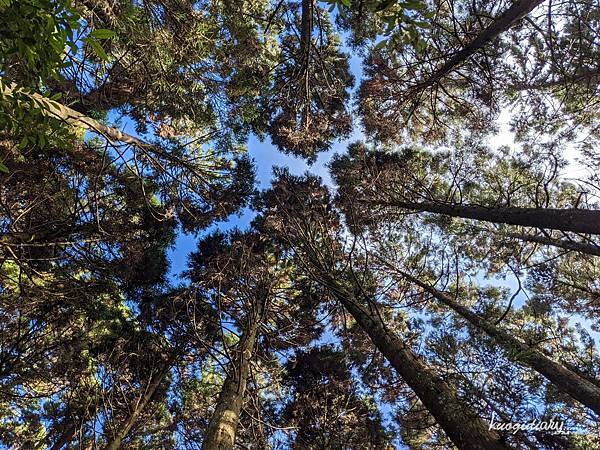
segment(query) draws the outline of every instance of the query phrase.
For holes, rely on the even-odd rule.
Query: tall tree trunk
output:
[[[600,256],[600,246],[595,245],[583,242],[581,242],[565,239],[555,239],[550,237],[538,235],[533,235],[513,233],[505,233],[504,236],[510,237],[522,240],[527,242],[531,242],[555,247],[595,256]]]
[[[528,367],[534,370],[545,377],[559,389],[591,409],[600,415],[600,388],[591,382],[549,358],[540,351],[527,345],[500,328],[456,302],[452,297],[436,289],[407,273],[396,269],[402,276],[420,287],[468,321],[471,325],[487,334],[503,347],[508,357],[515,362]]]
[[[127,419],[118,430],[112,441],[107,445],[106,450],[117,450],[121,448],[122,442],[127,436],[130,431],[151,400],[161,382],[169,371],[171,364],[167,364],[166,368],[154,374],[151,378],[144,392],[138,399],[131,413]]]
[[[244,401],[247,383],[250,371],[250,363],[258,338],[258,331],[261,321],[262,307],[257,307],[258,311],[251,315],[246,329],[241,336],[239,346],[236,352],[235,360],[231,364],[230,371],[224,382],[216,404],[215,410],[210,420],[201,450],[231,450],[234,446],[241,411]]]
[[[302,0],[300,39],[300,44],[299,48],[301,60],[301,76],[303,81],[304,99],[304,105],[302,117],[302,126],[308,131],[311,120],[311,113],[310,109],[311,103],[310,74],[310,66],[312,39],[313,23],[313,0]]]
[[[535,208],[511,207],[500,207],[496,208],[473,205],[447,204],[432,202],[411,202],[394,200],[385,202],[381,201],[374,202],[379,206],[394,207],[416,211],[435,213],[455,217],[478,220],[489,222],[557,230],[598,235],[600,234],[600,210],[572,209]],[[374,203],[368,199],[367,203]]]
[[[412,89],[424,89],[436,83],[451,72],[455,68],[459,65],[465,62],[468,58],[493,40],[499,35],[513,26],[518,21],[530,12],[537,6],[543,2],[543,0],[520,0],[515,3],[499,17],[495,19],[492,23],[463,48],[457,52],[445,63],[440,68],[436,70],[425,80],[418,82]]]
[[[367,299],[368,304],[359,304],[354,296],[346,291],[339,282],[330,277],[324,276],[325,283],[332,291],[335,297],[355,319],[362,329],[366,332],[377,349],[381,352],[429,411],[454,444],[461,450],[484,450],[509,449],[509,445],[503,442],[497,433],[489,428],[488,423],[470,413],[467,406],[459,399],[454,389],[443,380],[435,371],[428,367],[418,355],[394,333],[386,327],[374,304]]]

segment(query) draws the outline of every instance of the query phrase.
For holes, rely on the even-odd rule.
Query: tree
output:
[[[359,279],[352,266],[352,260],[342,259],[342,264],[347,264],[347,269],[340,270],[335,256],[341,251],[336,237],[338,220],[332,212],[328,199],[328,193],[315,178],[296,179],[283,172],[272,189],[264,195],[264,204],[269,213],[262,219],[271,232],[278,233],[287,243],[303,254],[306,270],[320,283],[327,287],[336,300],[343,306],[369,336],[373,344],[384,356],[425,405],[452,441],[460,448],[506,448],[507,446],[495,432],[488,429],[485,423],[462,404],[455,391],[432,369],[391,329],[387,327],[381,316],[367,272],[363,272],[364,281]]]
[[[464,448],[596,448],[599,443],[600,361],[592,332],[598,328],[598,157],[598,37],[600,10],[594,2],[486,1],[290,0],[286,1],[176,0],[0,0],[0,446],[15,448],[87,449],[98,448],[387,448],[400,443],[414,449]],[[269,138],[278,151],[303,158],[310,164],[350,134],[364,133],[369,144],[355,143],[331,161],[332,191],[313,175],[297,177],[280,168],[270,189],[256,193],[253,162],[246,152],[246,143]],[[493,429],[490,418],[504,422],[561,421],[572,433],[568,435]],[[199,244],[182,276],[171,271],[169,256],[181,233],[194,234]],[[246,206],[255,219],[243,232],[222,223]],[[587,177],[568,173],[572,151],[579,151],[591,169]],[[516,138],[512,146],[496,146],[497,130],[508,125]]]
[[[379,140],[399,142],[407,136],[431,142],[443,142],[452,137],[452,132],[466,128],[482,134],[496,131],[499,113],[505,110],[520,140],[536,142],[542,133],[556,141],[565,137],[567,143],[581,133],[583,148],[597,140],[597,124],[593,118],[597,105],[592,96],[598,85],[597,68],[597,47],[593,43],[597,38],[597,9],[589,3],[582,5],[572,1],[543,5],[541,1],[495,2],[438,2],[433,7],[427,29],[421,30],[423,45],[410,44],[376,47],[369,50],[367,75],[360,88],[360,113],[367,133]]]
[[[227,358],[224,380],[208,425],[202,446],[206,449],[234,448],[237,430],[243,408],[248,399],[248,387],[254,367],[258,367],[261,359],[270,358],[271,349],[283,349],[292,345],[300,345],[318,335],[319,327],[311,323],[314,319],[310,310],[305,309],[311,301],[295,282],[295,269],[293,264],[280,249],[270,243],[268,238],[252,231],[245,233],[235,231],[227,235],[217,233],[207,237],[198,244],[198,252],[191,254],[189,276],[195,287],[210,292],[211,302],[219,312],[222,322],[231,321],[236,338],[235,346],[224,344],[223,351]],[[298,316],[300,310],[304,317]]]
[[[456,301],[449,295],[437,290],[425,282],[401,270],[396,269],[398,274],[423,289],[471,323],[475,327],[486,333],[505,348],[510,357],[519,363],[527,365],[549,379],[557,388],[562,390],[598,413],[600,409],[597,404],[600,397],[600,390],[596,382],[590,381],[549,358],[543,352],[524,343],[504,330],[473,313]]]
[[[348,155],[338,157],[332,164],[333,177],[340,188],[340,201],[352,200],[352,208],[358,208],[355,214],[363,223],[373,215],[372,211],[401,210],[420,213],[427,212],[451,218],[455,217],[479,221],[588,234],[599,234],[600,230],[596,225],[598,213],[593,204],[589,209],[579,208],[579,198],[571,185],[557,183],[554,172],[549,178],[544,167],[539,167],[540,157],[498,161],[499,166],[506,165],[508,178],[502,178],[497,166],[484,161],[495,157],[484,148],[473,155],[467,155],[458,149],[450,158],[444,153],[434,155],[426,152],[408,148],[396,153],[370,150],[361,143],[350,146]]]
[[[292,399],[283,407],[282,424],[294,429],[291,447],[296,448],[316,447],[321,448],[358,448],[375,449],[386,448],[389,444],[389,439],[381,423],[381,418],[378,412],[368,398],[362,398],[358,393],[353,380],[348,363],[345,359],[344,353],[328,346],[324,346],[297,353],[293,359],[287,363],[287,369],[284,376],[284,383],[292,389]]]

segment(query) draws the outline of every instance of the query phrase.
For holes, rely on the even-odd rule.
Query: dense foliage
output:
[[[0,0],[0,449],[328,449],[600,449],[600,357],[596,343],[600,329],[600,156],[600,5],[595,0],[382,0]],[[311,172],[295,176],[295,166],[275,169],[269,187],[257,190],[256,165],[246,147],[254,136],[270,149],[311,163],[328,156],[329,186]],[[182,232],[195,237],[197,248],[189,250],[186,270],[173,274],[171,256]],[[240,229],[226,223],[242,211],[251,211],[252,221]],[[538,423],[537,428],[515,430],[502,425]],[[563,433],[538,426],[559,423]],[[334,144],[346,150],[331,157]]]

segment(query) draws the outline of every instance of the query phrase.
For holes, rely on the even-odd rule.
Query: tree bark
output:
[[[600,415],[600,388],[581,376],[549,358],[540,351],[522,342],[505,331],[476,314],[457,302],[450,296],[432,287],[426,283],[401,270],[395,269],[403,277],[420,287],[468,321],[472,325],[494,339],[505,351],[508,357],[515,362],[528,367],[534,370],[546,378],[558,388]]]
[[[250,363],[257,341],[262,307],[250,317],[247,328],[241,336],[239,347],[236,351],[236,357],[225,380],[218,398],[215,410],[210,420],[201,450],[230,450],[234,447],[240,414],[244,401],[247,383],[250,371]]]
[[[313,23],[313,0],[302,0],[301,5],[301,17],[300,44],[299,48],[301,60],[301,70],[300,74],[303,81],[304,99],[304,105],[302,119],[302,124],[306,131],[308,130],[311,120],[310,108],[311,104],[310,73],[310,66],[312,39]]]
[[[396,201],[383,202],[377,201],[376,205],[388,207],[395,207],[422,212],[428,212],[450,216],[496,223],[502,223],[506,224],[574,232],[588,234],[600,235],[600,210],[574,209],[504,207],[494,208],[474,205],[447,204],[432,202],[418,202]]]
[[[489,429],[489,425],[485,421],[469,412],[467,407],[458,397],[454,389],[443,380],[435,371],[428,367],[417,354],[394,333],[386,327],[379,314],[371,306],[359,305],[353,295],[349,294],[333,279],[329,278],[325,284],[333,291],[335,297],[355,319],[359,325],[368,335],[375,346],[386,358],[405,382],[409,386],[432,415],[453,443],[461,450],[483,450],[510,449],[509,445],[502,441],[499,435],[494,431]]]
[[[511,233],[506,233],[505,236],[514,238],[528,242],[531,242],[546,245],[595,256],[600,256],[600,247],[592,244],[564,239],[554,239],[546,236]]]
[[[467,60],[472,55],[496,38],[499,35],[513,26],[518,21],[530,12],[537,6],[543,2],[543,0],[520,0],[514,4],[501,15],[497,18],[474,39],[458,52],[438,69],[433,72],[426,80],[417,83],[413,88],[419,90],[424,89],[434,84],[447,75],[456,67]]]

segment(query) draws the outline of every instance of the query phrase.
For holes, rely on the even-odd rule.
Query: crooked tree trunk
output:
[[[422,212],[428,212],[450,216],[496,223],[502,223],[506,224],[574,232],[588,234],[600,235],[600,210],[537,208],[507,207],[496,208],[471,205],[446,204],[431,202],[416,202],[394,201],[385,202],[379,201],[366,201],[381,206],[399,208]]]
[[[489,424],[485,421],[469,412],[468,407],[458,397],[454,389],[449,385],[433,370],[426,365],[417,354],[394,333],[386,327],[380,315],[370,307],[366,305],[359,305],[352,296],[339,287],[339,283],[330,278],[325,284],[333,291],[335,297],[355,319],[359,325],[368,335],[375,346],[385,357],[405,382],[414,392],[454,444],[461,450],[491,450],[510,449],[509,445],[503,442],[498,434],[494,431],[489,429]]]
[[[131,429],[135,424],[142,413],[150,402],[161,382],[168,372],[171,366],[169,363],[167,367],[151,377],[150,381],[144,392],[139,398],[126,421],[121,425],[113,439],[107,446],[105,450],[117,450],[121,448],[123,440],[126,438]]]
[[[458,303],[448,295],[436,289],[407,273],[396,269],[401,275],[435,297],[439,301],[450,308],[478,329],[484,332],[495,340],[505,351],[508,358],[517,363],[529,367],[545,377],[559,389],[600,415],[600,388],[591,382],[549,358],[540,351],[527,345],[500,328],[481,317]]]
[[[433,72],[427,79],[416,84],[412,89],[424,89],[434,84],[447,75],[456,67],[466,61],[469,57],[488,44],[503,32],[509,29],[518,21],[530,12],[537,6],[543,2],[543,0],[520,0],[514,4],[500,16],[494,20],[491,24],[469,43],[438,69]]]
[[[239,347],[236,351],[236,357],[224,382],[213,414],[208,425],[206,436],[202,446],[202,450],[233,450],[241,411],[243,405],[250,368],[250,361],[257,343],[261,312],[251,317],[247,328],[241,336]]]

